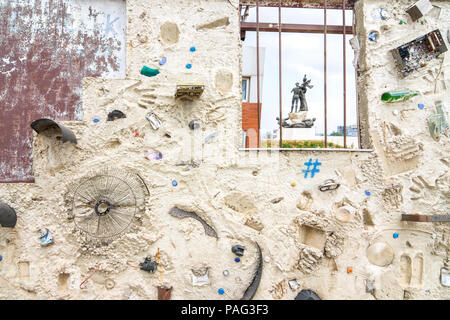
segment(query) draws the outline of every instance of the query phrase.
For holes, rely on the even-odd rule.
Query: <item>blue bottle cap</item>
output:
[[[196,50],[196,49],[193,45],[191,48],[190,46],[190,51],[193,52],[197,51]]]
[[[368,197],[369,196],[371,195],[371,192],[368,190],[366,190],[365,193]]]
[[[186,67],[187,69],[191,69],[192,67],[192,65],[191,64],[187,64]]]
[[[396,231],[393,235],[393,239],[394,237],[395,239],[399,237],[399,235]]]
[[[172,183],[173,186],[177,186],[178,184],[179,183],[175,180],[173,180]]]
[[[101,119],[95,118],[93,120],[94,123],[98,123],[100,120]]]
[[[225,294],[224,293],[224,289],[223,288],[219,288],[221,289],[218,289],[218,293],[221,295]]]
[[[240,258],[236,257],[238,258],[235,258],[235,262],[240,262]]]

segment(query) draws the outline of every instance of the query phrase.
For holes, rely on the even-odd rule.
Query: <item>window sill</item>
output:
[[[239,148],[239,151],[304,151],[317,152],[315,151],[322,152],[373,152],[373,150],[371,149],[349,149],[323,148]]]

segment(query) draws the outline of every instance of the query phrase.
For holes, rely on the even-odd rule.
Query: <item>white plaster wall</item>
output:
[[[411,1],[359,1],[356,10],[359,37],[362,48],[359,88],[361,111],[366,113],[367,129],[374,144],[374,152],[239,152],[241,111],[240,74],[241,53],[238,12],[226,1],[162,0],[148,1],[128,0],[127,5],[127,80],[111,80],[87,78],[84,82],[84,122],[66,123],[77,135],[79,145],[56,145],[38,137],[34,140],[35,184],[0,184],[0,198],[16,208],[19,221],[14,229],[0,229],[0,297],[6,299],[28,298],[33,299],[157,299],[157,285],[173,286],[172,299],[240,299],[253,275],[256,259],[255,240],[260,244],[265,259],[263,274],[255,299],[293,299],[299,290],[291,290],[286,281],[297,278],[302,288],[315,290],[322,299],[403,299],[406,295],[413,299],[447,299],[450,291],[439,283],[439,269],[448,263],[449,229],[445,224],[417,223],[401,223],[401,213],[446,214],[449,210],[449,141],[445,138],[439,143],[432,141],[426,126],[426,118],[433,110],[432,102],[438,96],[446,98],[448,92],[441,87],[436,95],[429,92],[433,84],[423,78],[438,65],[432,64],[419,75],[401,81],[395,74],[392,60],[387,50],[437,27],[445,29],[450,7],[448,2],[433,1],[444,9],[442,19],[426,17],[426,25],[412,24],[402,12]],[[94,248],[83,242],[69,217],[70,208],[64,197],[68,184],[105,165],[139,172],[150,188],[145,213],[136,219],[131,231],[107,246]],[[395,123],[403,134],[424,145],[412,159],[406,160],[401,152],[385,151],[386,142],[383,138],[383,122]],[[375,241],[385,241],[394,248],[394,262],[385,268],[372,265],[365,255],[367,247]],[[327,233],[327,248],[322,257],[303,244],[301,225],[317,226]],[[380,96],[383,91],[406,86],[422,91],[423,97],[393,106],[381,103]],[[205,91],[200,99],[189,103],[173,99],[177,81],[204,81]],[[218,233],[219,239],[207,237],[198,221],[176,219],[167,213],[175,205],[198,213],[212,224]],[[414,281],[407,285],[399,280],[406,277],[401,256],[422,257],[423,273],[413,275]],[[160,26],[167,21],[176,23],[180,31],[178,43],[165,45],[160,39]],[[134,267],[148,255],[154,256],[159,248],[161,255],[157,273],[149,274]],[[211,286],[192,287],[190,271],[208,265]],[[345,224],[335,219],[335,210],[342,202],[355,208],[353,219]],[[55,238],[55,245],[41,248],[36,231],[37,227],[49,227]],[[233,74],[230,90],[220,94],[215,85],[216,74]],[[198,32],[195,26],[228,16],[230,25]],[[322,162],[314,178],[304,178],[302,171],[310,158]],[[382,28],[382,23],[388,27],[377,44],[368,44],[366,36],[369,29]],[[372,21],[370,11],[385,6],[392,17],[384,23]],[[163,127],[153,132],[144,116],[151,110],[163,119]],[[336,191],[322,193],[317,187],[331,177],[342,183]],[[203,160],[199,168],[186,171],[174,164],[191,158]],[[246,252],[240,263],[235,263],[231,246],[238,243],[246,245]],[[138,74],[143,65],[161,69],[159,76],[147,78]],[[106,123],[106,114],[115,109],[121,109],[128,118]],[[148,161],[143,156],[150,147],[163,152],[162,161]],[[82,290],[79,286],[98,262],[102,266],[86,284],[88,289]],[[201,131],[194,133],[187,127],[191,119],[200,119],[203,123]],[[57,277],[61,272],[70,274],[66,288],[60,288]],[[250,217],[264,226],[259,232],[245,224]],[[375,295],[365,292],[365,279],[374,281]],[[215,131],[221,132],[213,143],[203,144],[204,138]],[[363,213],[370,213],[374,225],[364,224]],[[115,280],[115,287],[109,291],[105,287],[105,279]],[[391,113],[394,108],[405,110],[403,119]],[[29,275],[23,277],[23,262],[29,262]],[[448,67],[445,61],[443,79],[448,84]],[[415,104],[425,102],[427,107],[419,112]],[[158,62],[164,55],[168,62],[159,68]],[[416,185],[418,175],[429,184]],[[138,34],[149,36],[146,42],[139,41]],[[224,288],[226,295],[218,296],[217,288]],[[408,20],[408,25],[398,25],[398,19]],[[171,184],[172,178],[180,183],[175,189]],[[413,185],[419,190],[419,197],[410,189]],[[231,271],[227,278],[222,275],[224,269]],[[413,140],[404,138],[409,149]],[[94,117],[102,119],[97,125],[92,121]],[[192,70],[185,69],[186,63],[192,63]],[[401,235],[396,240],[392,236],[394,231]],[[198,50],[194,53],[188,51],[192,45]],[[138,129],[138,138],[129,132]],[[353,267],[353,273],[347,274],[347,267]],[[281,197],[277,204],[270,200]]]

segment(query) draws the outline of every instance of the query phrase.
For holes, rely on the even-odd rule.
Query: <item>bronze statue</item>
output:
[[[294,104],[295,106],[295,114],[299,111],[308,111],[308,109],[305,95],[307,90],[307,88],[314,88],[312,87],[314,86],[310,85],[311,79],[307,79],[306,75],[304,75],[303,82],[301,86],[299,86],[299,83],[295,83],[296,87],[293,88],[291,92],[293,92],[292,104],[291,109],[291,113],[293,113],[294,109]],[[300,110],[298,110],[298,102],[300,99]]]

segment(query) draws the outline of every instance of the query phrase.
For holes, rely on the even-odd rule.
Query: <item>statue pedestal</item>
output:
[[[301,112],[293,113],[289,113],[288,115],[290,120],[292,124],[300,123],[305,120],[306,120],[307,115],[307,111],[299,111]]]
[[[314,127],[310,127],[312,128],[282,128],[283,134],[283,140],[320,140],[321,137],[316,137]]]

